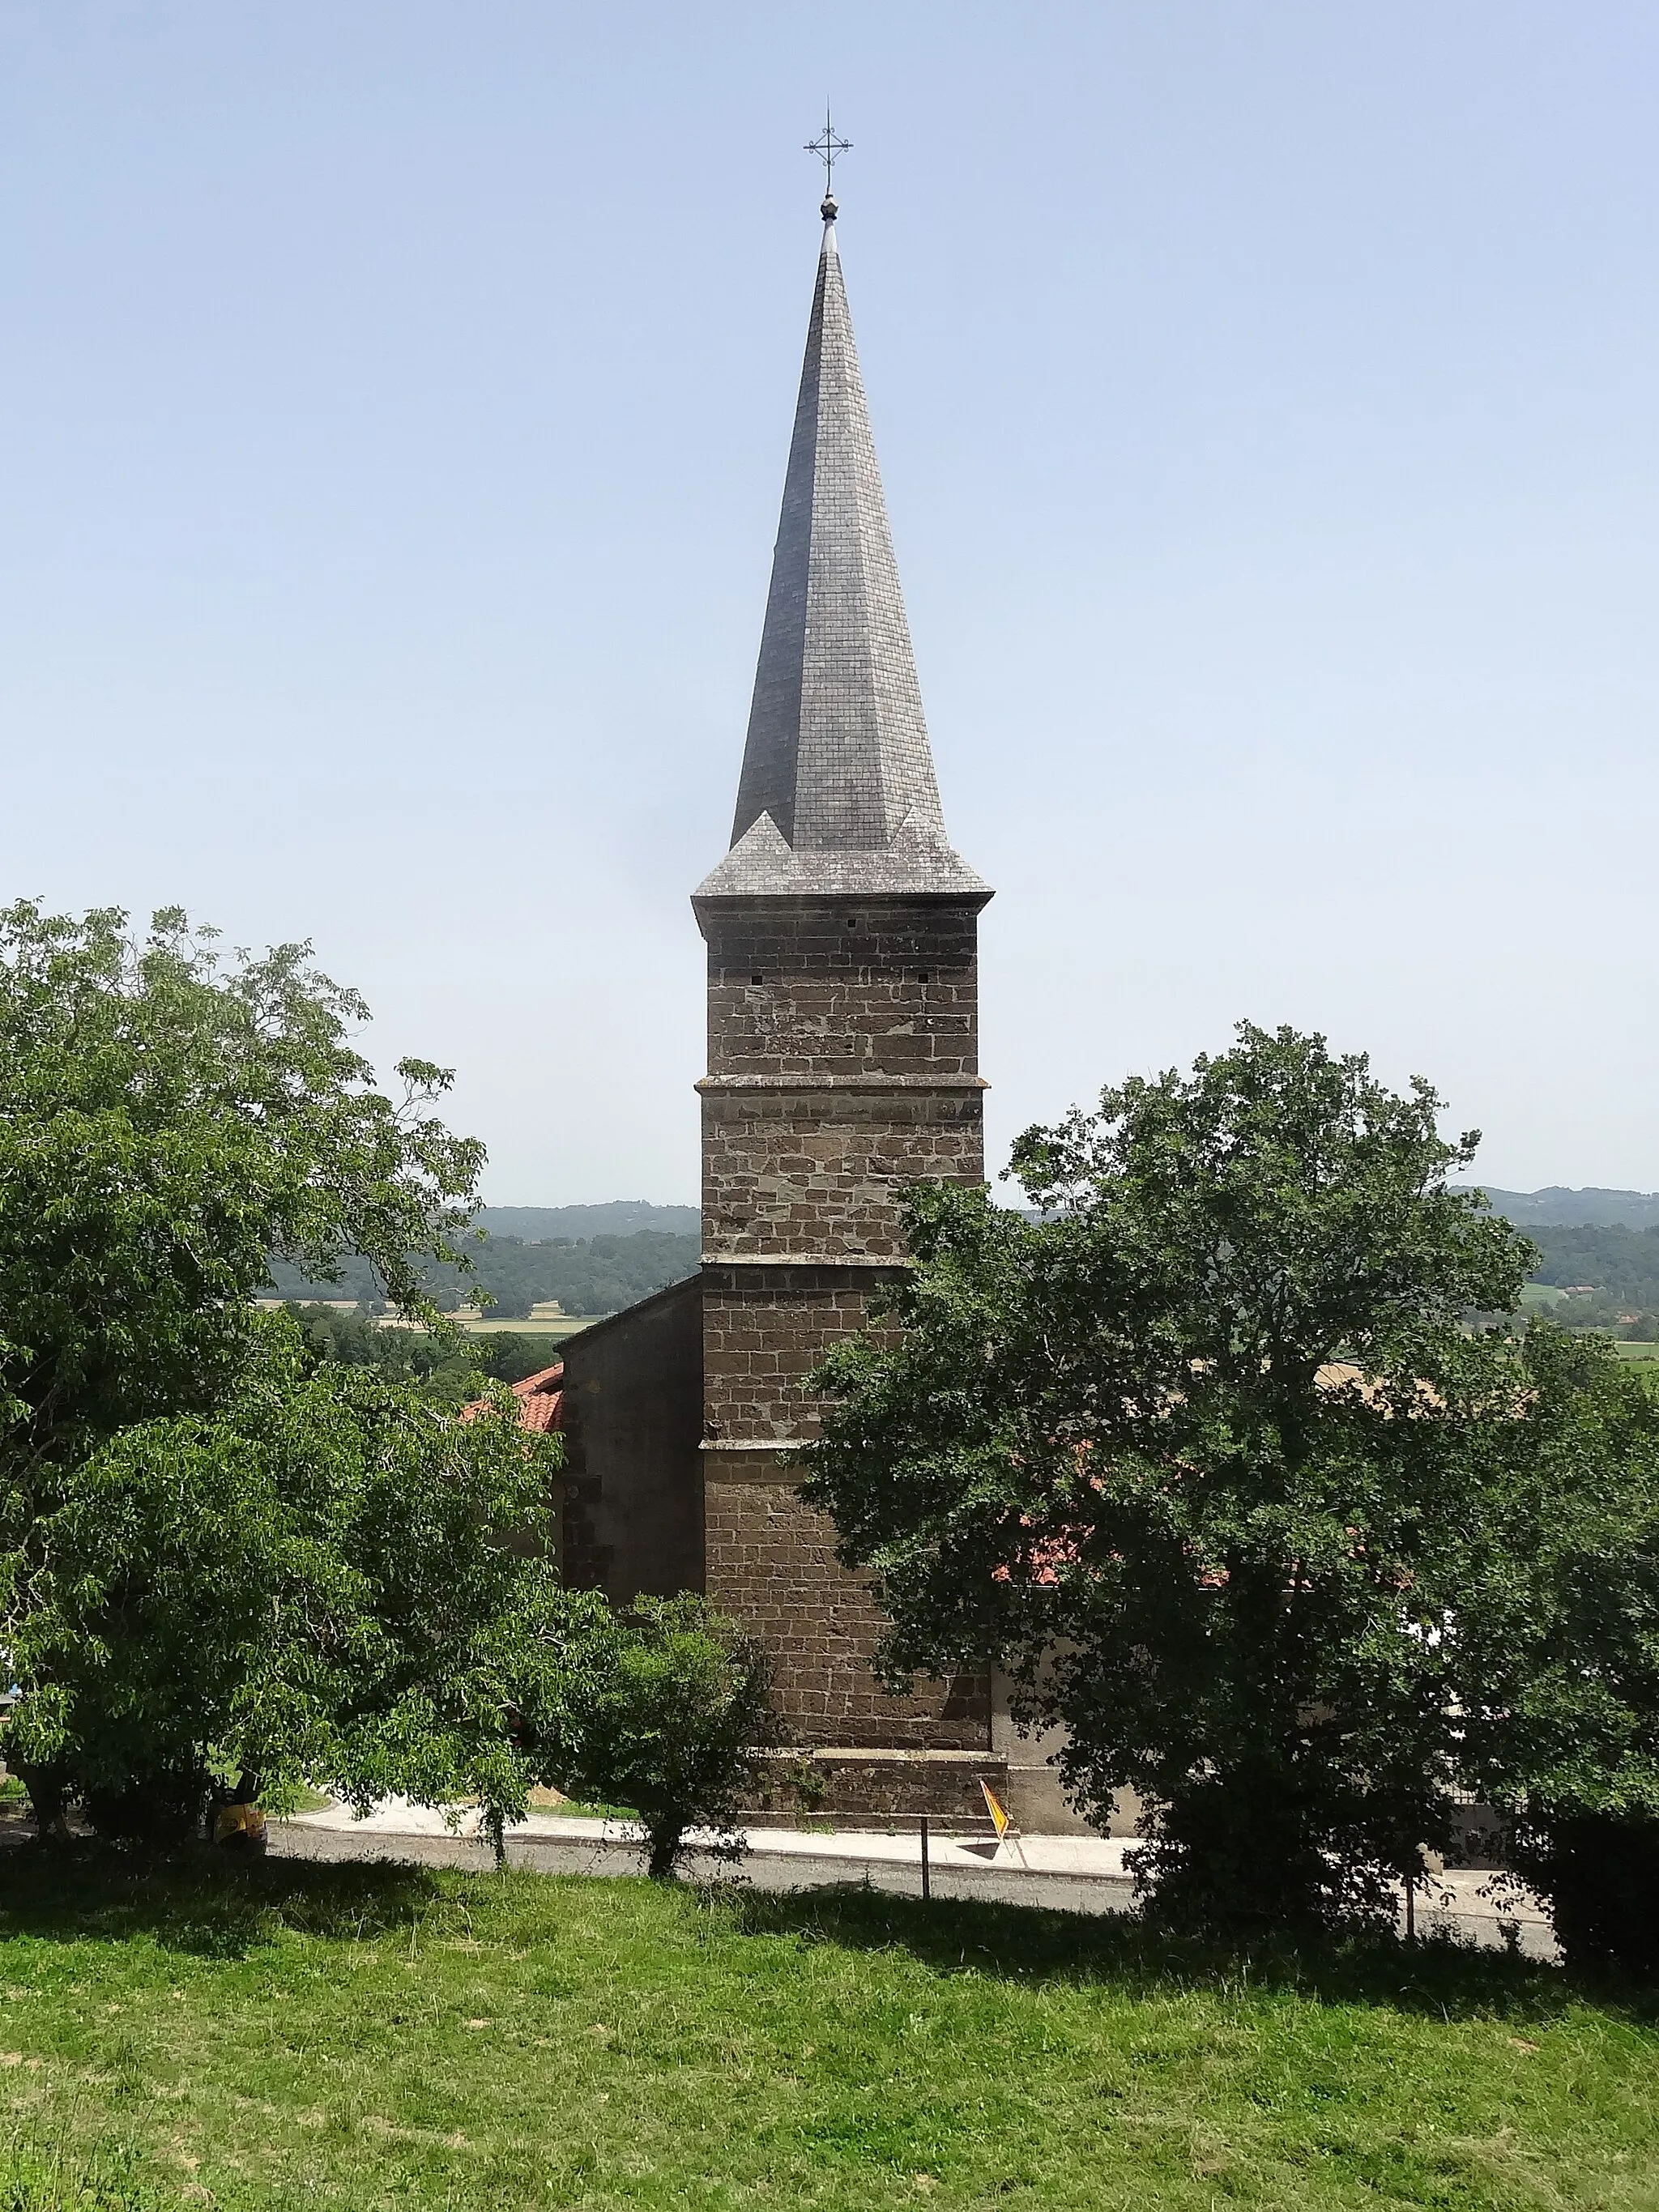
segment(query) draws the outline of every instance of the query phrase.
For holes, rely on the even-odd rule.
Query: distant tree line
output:
[[[1635,1343],[1659,1343],[1659,1310],[1646,1304],[1636,1308],[1627,1301],[1597,1288],[1557,1300],[1549,1309],[1550,1317],[1557,1326],[1574,1334],[1597,1333]]]
[[[496,1318],[526,1318],[538,1303],[556,1302],[566,1313],[591,1316],[610,1315],[696,1271],[701,1249],[697,1237],[645,1231],[629,1235],[534,1243],[495,1235],[461,1245],[473,1264],[471,1275],[454,1264],[428,1260],[419,1269],[422,1290],[440,1310],[454,1311],[483,1293],[494,1301],[491,1311]],[[374,1263],[355,1254],[340,1261],[338,1280],[323,1280],[278,1259],[271,1263],[271,1281],[277,1294],[291,1304],[351,1299],[374,1307],[386,1300],[386,1288]]]
[[[702,1223],[698,1206],[635,1200],[614,1200],[593,1204],[556,1206],[481,1206],[474,1216],[473,1226],[496,1237],[516,1237],[528,1243],[589,1239],[597,1237],[629,1237],[645,1230],[679,1236],[696,1236]]]
[[[559,1358],[557,1342],[544,1334],[488,1332],[456,1342],[453,1334],[407,1327],[387,1328],[349,1310],[325,1305],[294,1304],[288,1309],[313,1348],[324,1358],[350,1366],[371,1369],[386,1380],[416,1384],[435,1402],[454,1408],[481,1396],[490,1380],[511,1385],[547,1368]]]
[[[1639,1230],[1620,1225],[1566,1227],[1529,1224],[1524,1231],[1541,1255],[1530,1276],[1534,1281],[1559,1287],[1588,1285],[1628,1308],[1659,1309],[1659,1226]]]

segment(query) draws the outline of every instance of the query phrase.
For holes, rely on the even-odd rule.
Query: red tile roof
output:
[[[520,1427],[537,1434],[556,1430],[561,1426],[563,1366],[560,1361],[511,1385],[512,1394],[518,1404]],[[489,1400],[479,1400],[462,1407],[460,1419],[470,1420],[489,1406]]]

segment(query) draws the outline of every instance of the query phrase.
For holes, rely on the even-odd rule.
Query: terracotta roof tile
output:
[[[558,1362],[511,1385],[512,1394],[518,1404],[520,1426],[529,1432],[542,1433],[560,1429],[563,1371],[562,1362]],[[461,1408],[460,1419],[469,1421],[488,1407],[489,1400],[478,1400]]]

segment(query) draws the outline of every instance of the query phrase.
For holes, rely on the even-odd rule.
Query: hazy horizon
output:
[[[655,1212],[699,1212],[699,1200],[693,1199],[658,1200],[630,1197],[574,1201],[527,1200],[520,1196],[509,1200],[482,1200],[480,1212],[596,1212],[609,1206],[647,1207]],[[1659,1200],[1659,1192],[1613,1186],[1546,1184],[1528,1192],[1520,1192],[1474,1177],[1454,1179],[1452,1188],[1485,1188],[1497,1196],[1540,1198],[1552,1195]]]

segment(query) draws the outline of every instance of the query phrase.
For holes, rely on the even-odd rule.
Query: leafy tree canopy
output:
[[[1445,1593],[1460,1690],[1465,1774],[1482,1794],[1504,1808],[1559,1806],[1659,1819],[1659,1407],[1604,1342],[1534,1324],[1522,1346],[1521,1406],[1510,1419],[1472,1427],[1464,1442],[1484,1510],[1480,1523],[1462,1525]]]
[[[0,1596],[22,1700],[15,1741],[43,1770],[117,1796],[117,1764],[156,1806],[185,1772],[249,1729],[264,1664],[240,1671],[227,1660],[228,1617],[241,1613],[252,1653],[295,1674],[270,1712],[303,1744],[317,1713],[328,1712],[343,1759],[343,1683],[364,1688],[369,1621],[392,1651],[416,1635],[411,1619],[374,1611],[399,1603],[390,1531],[382,1572],[337,1551],[330,1485],[401,1462],[414,1505],[477,1492],[483,1434],[459,1447],[441,1438],[434,1410],[368,1404],[366,1379],[321,1385],[274,1353],[251,1304],[275,1249],[324,1274],[356,1252],[370,1256],[396,1300],[432,1320],[410,1254],[454,1257],[450,1238],[469,1215],[483,1148],[449,1132],[429,1109],[450,1077],[418,1060],[400,1064],[401,1098],[384,1096],[351,1034],[368,1017],[360,1000],[312,968],[304,945],[229,955],[176,909],[159,914],[142,937],[112,908],[65,918],[25,902],[0,912]],[[310,1588],[327,1632],[308,1650],[259,1611],[283,1577]],[[352,1768],[410,1706],[387,1692],[363,1708]],[[418,1525],[403,1535],[408,1572],[424,1575]],[[429,1759],[462,1751],[441,1723],[430,1736]],[[478,1634],[495,1618],[481,1588]],[[453,1606],[471,1587],[458,1568]]]
[[[456,1267],[483,1152],[432,1115],[449,1074],[419,1060],[400,1063],[401,1098],[386,1097],[351,1039],[367,1009],[310,965],[306,946],[231,956],[171,909],[137,938],[114,909],[70,919],[22,903],[0,913],[0,1638],[21,1692],[9,1742],[46,1821],[74,1798],[108,1832],[160,1838],[192,1826],[215,1780],[278,1794],[294,1782],[321,1782],[363,1806],[386,1793],[481,1803],[497,1841],[537,1781],[562,1784],[608,1759],[651,1822],[657,1870],[671,1868],[687,1822],[728,1807],[749,1727],[763,1728],[763,1668],[724,1627],[670,1605],[618,1623],[599,1595],[564,1592],[557,1583],[546,1503],[559,1440],[526,1436],[508,1395],[464,1422],[433,1400],[436,1368],[410,1350],[389,1362],[334,1330],[325,1346],[295,1316],[253,1309],[273,1254],[312,1281],[364,1264],[392,1301],[444,1339],[424,1270]]]
[[[769,1706],[769,1666],[763,1647],[694,1594],[668,1599],[644,1597],[611,1621],[608,1634],[586,1640],[582,1694],[566,1701],[568,1735],[559,1753],[562,1787],[579,1796],[633,1806],[647,1832],[649,1874],[656,1880],[672,1876],[693,1826],[714,1831],[713,1849],[733,1856],[739,1848],[738,1814],[766,1747],[778,1741],[777,1723]]]
[[[1519,1389],[1505,1418],[1470,1425],[1462,1441],[1472,1464],[1456,1487],[1481,1508],[1451,1519],[1437,1566],[1449,1675],[1455,1692],[1462,1778],[1504,1817],[1510,1863],[1549,1900],[1558,1938],[1572,1964],[1624,1968],[1659,1979],[1659,1405],[1604,1342],[1534,1323],[1522,1344]]]
[[[266,1796],[319,1778],[363,1808],[392,1791],[433,1804],[476,1797],[495,1821],[523,1816],[528,1786],[541,1776],[507,1717],[533,1708],[539,1740],[552,1747],[566,1737],[565,1702],[583,1677],[579,1656],[607,1619],[602,1600],[565,1594],[552,1568],[547,1480],[557,1440],[525,1437],[510,1405],[463,1424],[440,1413],[417,1391],[362,1368],[316,1358],[288,1316],[261,1316],[250,1356],[222,1406],[128,1426],[64,1474],[60,1502],[41,1523],[27,1587],[12,1587],[8,1631],[21,1698],[12,1755],[110,1828],[161,1837],[194,1824],[212,1781],[251,1777]]]
[[[106,1835],[165,1844],[195,1829],[215,1787],[278,1803],[294,1786],[320,1782],[363,1810],[390,1794],[435,1806],[477,1805],[498,1847],[538,1784],[627,1802],[640,1812],[653,1876],[672,1875],[694,1825],[732,1832],[759,1748],[774,1738],[764,1654],[697,1597],[643,1601],[617,1614],[600,1593],[566,1591],[555,1570],[549,1490],[560,1440],[525,1435],[507,1395],[465,1422],[438,1411],[417,1387],[316,1353],[284,1313],[262,1316],[236,1388],[219,1409],[131,1425],[75,1467],[40,1530],[27,1589],[10,1588],[6,1630],[21,1695],[10,1747],[47,1820],[77,1802]]]
[[[923,1185],[909,1200],[915,1273],[892,1291],[881,1327],[833,1352],[818,1375],[830,1399],[807,1491],[836,1521],[845,1560],[873,1570],[894,1623],[886,1657],[896,1675],[997,1658],[1025,1719],[1069,1729],[1063,1775],[1096,1817],[1127,1786],[1157,1819],[1157,1842],[1142,1863],[1161,1910],[1201,1918],[1302,1922],[1382,1909],[1380,1878],[1445,1833],[1455,1749],[1434,1567],[1477,1470],[1462,1442],[1514,1384],[1511,1348],[1464,1328],[1468,1311],[1512,1309],[1532,1250],[1476,1194],[1447,1188],[1478,1140],[1438,1134],[1437,1096],[1421,1081],[1401,1097],[1317,1037],[1243,1026],[1231,1052],[1103,1093],[1098,1111],[1022,1137],[1013,1166],[1042,1218],[995,1209],[981,1190]]]
[[[458,1257],[449,1240],[467,1218],[483,1151],[475,1140],[455,1137],[428,1110],[451,1077],[417,1059],[399,1063],[400,1098],[384,1096],[350,1035],[368,1017],[361,1000],[311,967],[306,945],[229,955],[175,908],[159,913],[141,938],[115,908],[67,918],[22,902],[0,912],[0,1479],[11,1540],[22,1541],[43,1482],[126,1424],[215,1404],[245,1356],[253,1321],[248,1307],[275,1251],[325,1278],[352,1251],[369,1255],[395,1302],[427,1311],[412,1255]]]

